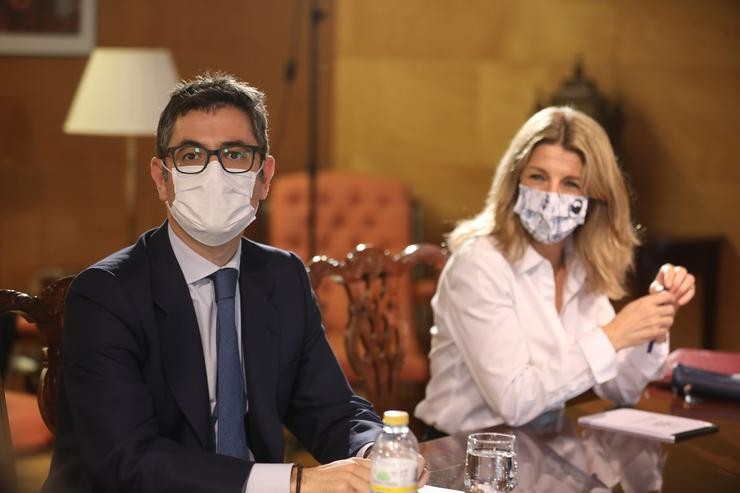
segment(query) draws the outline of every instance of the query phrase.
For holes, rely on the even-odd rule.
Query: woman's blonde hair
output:
[[[606,293],[611,299],[619,299],[626,294],[626,275],[633,268],[634,250],[640,242],[631,223],[629,192],[606,133],[598,123],[586,114],[568,107],[549,107],[533,115],[516,134],[496,170],[484,209],[474,217],[460,222],[448,236],[448,243],[453,252],[467,240],[475,236],[490,235],[495,239],[504,256],[511,262],[519,259],[523,254],[529,239],[513,210],[516,201],[521,173],[535,147],[540,144],[556,144],[579,155],[583,161],[582,193],[590,199],[585,223],[576,230],[573,236],[575,253],[583,259],[587,275],[587,290]]]

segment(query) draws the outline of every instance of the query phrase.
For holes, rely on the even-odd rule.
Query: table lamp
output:
[[[170,93],[179,79],[169,50],[158,48],[96,48],[88,60],[63,127],[65,133],[91,135],[124,136],[126,144],[126,165],[124,177],[124,191],[127,214],[127,226],[129,239],[134,240],[136,235],[137,164],[136,136],[154,136],[159,115],[167,103]]]

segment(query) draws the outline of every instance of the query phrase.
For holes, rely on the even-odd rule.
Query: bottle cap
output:
[[[408,413],[405,411],[393,410],[389,410],[384,412],[383,419],[383,423],[389,426],[401,426],[408,425],[409,419]]]

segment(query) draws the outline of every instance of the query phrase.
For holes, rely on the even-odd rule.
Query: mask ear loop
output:
[[[165,164],[164,163],[164,159],[160,159],[160,166],[164,172],[168,173],[170,176],[174,176],[172,169],[167,168]],[[172,205],[168,202],[170,201],[165,201],[165,203],[168,209],[168,211],[171,206]],[[167,175],[163,175],[163,180],[167,182]],[[173,181],[173,185],[174,187],[174,183]]]
[[[259,174],[263,171],[266,159],[266,156],[265,158],[261,159],[259,168],[254,172],[259,175]]]

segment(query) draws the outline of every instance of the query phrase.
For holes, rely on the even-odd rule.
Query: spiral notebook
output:
[[[584,426],[610,431],[620,432],[642,437],[651,438],[671,443],[693,436],[717,431],[718,427],[711,422],[671,415],[628,408],[620,408],[596,414],[580,417],[577,422]]]

